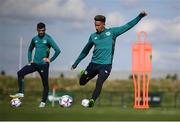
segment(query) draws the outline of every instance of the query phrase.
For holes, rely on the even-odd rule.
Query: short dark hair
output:
[[[95,21],[99,21],[104,22],[106,21],[106,17],[102,15],[96,15],[94,18]]]
[[[37,24],[37,29],[39,29],[46,28],[44,23],[40,22]]]

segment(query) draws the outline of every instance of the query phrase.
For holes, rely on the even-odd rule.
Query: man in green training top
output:
[[[56,58],[60,53],[61,52],[59,48],[54,41],[49,35],[45,33],[46,29],[45,24],[40,22],[40,23],[37,24],[37,29],[38,35],[33,38],[30,44],[28,51],[28,61],[29,63],[20,70],[17,73],[18,77],[18,81],[19,91],[14,95],[10,95],[10,97],[18,97],[16,98],[24,97],[24,76],[28,74],[36,71],[40,74],[42,81],[44,89],[43,92],[43,96],[41,101],[39,107],[45,107],[45,105],[48,95],[49,87],[48,83],[49,67],[49,63],[55,60]],[[51,46],[53,48],[55,52],[53,56],[50,58],[49,59],[50,50]],[[32,57],[32,52],[35,47],[35,54],[33,60]]]
[[[124,33],[130,29],[138,23],[143,17],[147,15],[144,11],[131,21],[124,25],[119,27],[105,28],[105,23],[106,19],[105,16],[101,15],[96,15],[94,18],[95,22],[94,22],[96,30],[96,32],[91,34],[88,42],[71,68],[72,70],[76,68],[77,66],[81,61],[83,59],[87,56],[92,47],[94,46],[93,56],[92,57],[91,61],[85,71],[82,72],[79,83],[81,84],[79,85],[85,85],[86,83],[97,75],[98,75],[97,82],[96,80],[96,85],[91,98],[89,102],[89,107],[93,107],[96,100],[100,94],[104,81],[107,79],[111,71],[113,58],[115,45],[116,39],[118,36]]]

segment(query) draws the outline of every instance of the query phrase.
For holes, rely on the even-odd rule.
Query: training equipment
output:
[[[64,96],[60,97],[59,102],[60,106],[63,107],[70,107],[72,105],[73,99],[71,96],[67,95],[62,95]]]
[[[13,98],[10,102],[12,106],[19,107],[21,104],[22,103],[19,98]]]
[[[81,105],[85,107],[89,107],[89,100],[87,99],[83,99],[81,103]]]
[[[149,108],[148,99],[148,91],[150,79],[152,68],[152,46],[147,40],[147,33],[143,31],[140,31],[138,34],[138,40],[137,42],[132,44],[132,73],[134,85],[134,108],[138,109],[139,108],[145,108],[145,109]],[[143,42],[140,38],[143,33],[144,35],[144,40]]]

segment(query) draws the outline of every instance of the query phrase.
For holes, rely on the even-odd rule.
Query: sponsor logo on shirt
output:
[[[109,31],[105,33],[107,36],[110,36],[111,34]]]
[[[47,40],[43,40],[43,43],[46,44],[47,42]]]
[[[94,39],[97,40],[99,38],[95,37]]]

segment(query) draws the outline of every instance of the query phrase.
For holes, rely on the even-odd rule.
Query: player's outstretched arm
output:
[[[75,69],[77,66],[81,61],[82,60],[86,57],[93,46],[93,42],[91,41],[91,37],[90,37],[88,42],[82,51],[77,59],[74,63],[71,68],[71,70]]]
[[[144,17],[148,15],[145,11],[142,11],[139,15],[143,17]]]
[[[140,12],[138,16],[126,24],[122,26],[118,27],[116,27],[112,28],[112,30],[115,36],[116,37],[124,33],[136,25],[143,17],[147,16],[147,13],[145,11],[141,11],[143,12]]]

